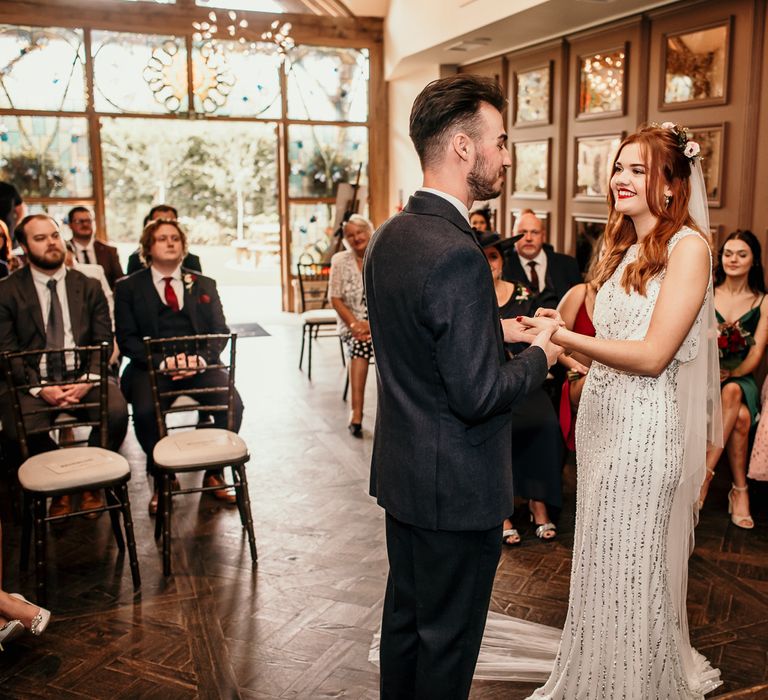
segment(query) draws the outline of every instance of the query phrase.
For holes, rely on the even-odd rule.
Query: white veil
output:
[[[706,454],[708,445],[723,446],[717,337],[718,331],[714,308],[712,273],[702,308],[697,319],[681,349],[682,354],[689,348],[688,356],[679,355],[678,388],[681,434],[683,442],[683,466],[679,485],[674,499],[670,517],[667,561],[669,586],[673,605],[679,621],[681,656],[691,688],[705,694],[719,685],[719,671],[710,668],[704,657],[697,653],[690,645],[686,602],[688,577],[688,561],[694,546],[694,529],[698,519],[698,498],[706,473]],[[709,220],[705,185],[700,159],[696,158],[691,164],[689,212],[697,229],[709,240]]]

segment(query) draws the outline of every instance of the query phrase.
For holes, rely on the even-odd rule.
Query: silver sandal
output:
[[[553,522],[548,522],[543,524],[536,527],[535,533],[537,537],[543,540],[547,541],[555,539],[555,536],[547,537],[544,536],[546,532],[553,531],[556,535],[556,528]]]

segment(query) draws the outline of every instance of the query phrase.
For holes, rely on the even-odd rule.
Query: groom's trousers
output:
[[[387,700],[465,700],[468,696],[485,625],[494,577],[501,551],[501,525],[485,531],[432,531],[405,524],[386,514],[387,549],[390,568],[383,611],[380,659],[381,665],[381,699]]]

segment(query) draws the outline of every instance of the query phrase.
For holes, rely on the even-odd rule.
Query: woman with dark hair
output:
[[[555,321],[559,327],[552,337],[557,345],[593,358],[580,399],[576,428],[577,482],[576,517],[568,612],[553,670],[546,684],[530,697],[539,699],[604,698],[670,698],[696,700],[720,685],[719,674],[690,645],[686,607],[687,571],[698,496],[703,481],[707,440],[718,442],[720,396],[714,337],[715,324],[705,187],[696,143],[688,140],[688,131],[672,123],[645,127],[623,140],[615,157],[609,187],[609,213],[603,253],[595,273],[594,338],[563,328],[556,312],[544,309],[520,322],[537,332]]]
[[[471,226],[478,232],[489,232],[493,231],[491,212],[490,208],[486,206],[472,211],[469,216]]]
[[[755,525],[750,513],[746,479],[749,432],[759,413],[759,391],[753,374],[762,360],[768,335],[768,310],[760,243],[751,231],[737,230],[728,236],[718,254],[718,262],[715,272],[715,303],[719,332],[718,343],[720,359],[721,391],[723,414],[723,437],[732,475],[732,487],[728,495],[729,511],[733,524],[743,529],[752,529]],[[703,505],[716,466],[724,448],[711,447],[707,453],[707,475],[701,490],[699,508]]]
[[[556,537],[556,529],[547,507],[561,508],[562,504],[562,442],[558,420],[550,398],[541,386],[529,391],[526,397],[511,407],[513,457],[512,462],[514,495],[527,500],[535,534],[540,539],[548,541]],[[519,236],[503,239],[496,233],[481,233],[478,238],[490,266],[501,319],[533,314],[537,307],[534,292],[519,282],[511,282],[501,279],[505,250],[512,247]],[[503,523],[502,543],[512,546],[521,543],[520,533],[513,526],[511,515]],[[517,354],[526,348],[526,344],[504,344],[509,355]]]

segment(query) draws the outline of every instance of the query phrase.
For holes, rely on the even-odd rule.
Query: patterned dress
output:
[[[546,684],[530,697],[569,700],[641,700],[698,699],[718,685],[717,672],[705,665],[687,678],[680,651],[685,647],[669,590],[667,564],[668,525],[672,503],[682,470],[682,434],[678,411],[676,380],[680,363],[692,359],[697,353],[698,332],[703,318],[703,306],[692,330],[669,365],[656,377],[631,374],[594,362],[587,377],[581,399],[576,428],[577,470],[577,510],[568,612],[553,672]],[[627,295],[620,282],[626,265],[637,258],[638,244],[628,250],[623,261],[597,295],[593,319],[597,338],[640,340],[646,335],[665,272],[648,282],[645,297],[634,290]],[[699,234],[685,227],[669,240],[669,252],[683,236]]]
[[[328,291],[329,300],[333,297],[340,298],[357,320],[368,320],[362,274],[357,265],[355,252],[345,250],[337,253],[332,257]],[[370,360],[373,355],[372,342],[355,339],[350,329],[344,322],[341,317],[337,315],[337,327],[339,335],[346,347],[348,356]]]

